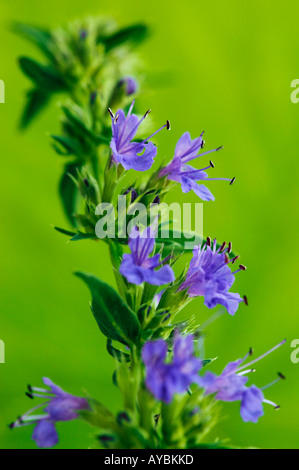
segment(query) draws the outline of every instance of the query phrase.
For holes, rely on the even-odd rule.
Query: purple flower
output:
[[[118,82],[118,86],[120,86],[125,85],[126,95],[129,96],[137,92],[137,83],[135,79],[131,77],[124,77]]]
[[[146,386],[154,396],[158,400],[164,401],[166,403],[170,403],[175,393],[184,393],[192,383],[197,383],[199,378],[198,373],[202,366],[202,361],[194,356],[193,335],[181,336],[177,332],[174,338],[172,363],[165,363],[167,355],[167,342],[161,339],[156,341],[148,342],[144,345],[142,352],[142,358],[146,368]]]
[[[248,380],[247,374],[254,371],[251,366],[284,344],[284,340],[258,358],[242,366],[241,365],[252,353],[252,349],[244,358],[228,364],[219,376],[208,371],[205,375],[199,378],[198,382],[199,386],[205,389],[205,395],[215,394],[215,398],[221,401],[241,401],[240,415],[245,422],[252,422],[256,423],[260,417],[264,414],[263,403],[268,403],[276,408],[280,408],[273,402],[264,398],[263,390],[273,385],[285,377],[279,373],[279,377],[271,383],[261,388],[254,386],[246,387]]]
[[[170,128],[169,121],[153,134],[140,142],[132,142],[132,140],[135,136],[140,125],[150,112],[149,109],[140,120],[136,115],[132,114],[131,115],[135,100],[133,101],[128,112],[127,117],[122,109],[119,109],[115,116],[109,108],[109,112],[112,120],[112,139],[110,145],[112,152],[112,158],[115,164],[120,164],[127,170],[133,169],[137,171],[145,171],[152,167],[157,151],[157,147],[148,140],[165,127]]]
[[[205,394],[216,394],[216,399],[223,401],[232,401],[241,400],[244,387],[249,378],[242,375],[238,375],[237,372],[238,368],[243,361],[242,359],[228,364],[223,371],[219,376],[213,373],[208,371],[203,377],[200,377],[199,382],[200,386],[205,389]]]
[[[204,147],[203,133],[196,139],[192,140],[189,132],[185,132],[178,141],[176,146],[173,160],[165,167],[160,170],[159,177],[167,176],[168,180],[179,182],[184,193],[186,193],[192,190],[204,201],[214,200],[215,198],[206,186],[202,184],[197,184],[198,181],[219,180],[230,181],[231,185],[234,182],[235,178],[231,179],[223,178],[208,178],[207,172],[203,171],[214,167],[213,161],[210,161],[210,165],[199,170],[187,164],[191,160],[201,157],[213,152],[221,150],[224,147],[219,147],[215,149],[198,154],[198,151]]]
[[[51,390],[39,388],[29,386],[27,394],[30,398],[38,397],[47,399],[47,401],[35,407],[24,414],[11,424],[10,428],[20,427],[30,424],[36,424],[32,437],[38,447],[52,447],[58,443],[58,435],[54,424],[59,421],[69,421],[77,418],[79,410],[89,409],[88,401],[84,398],[74,396],[69,394],[56,385],[48,378],[43,379],[44,384]],[[40,408],[44,408],[45,414],[31,414]]]
[[[124,254],[120,268],[120,272],[130,283],[139,285],[145,282],[154,285],[163,285],[173,282],[175,278],[173,271],[169,265],[163,265],[165,261],[160,261],[160,253],[150,257],[149,256],[154,249],[155,241],[155,231],[150,227],[146,228],[141,234],[137,227],[134,227],[130,234],[128,244],[132,254]],[[160,267],[157,271],[156,269]]]
[[[235,280],[235,274],[240,271],[247,269],[242,264],[236,271],[232,272],[228,265],[230,262],[234,263],[238,257],[229,259],[227,253],[231,252],[231,244],[225,249],[225,243],[218,249],[216,249],[216,240],[213,241],[213,246],[211,246],[211,239],[207,238],[207,243],[202,246],[198,246],[193,249],[193,257],[190,263],[186,278],[178,290],[188,289],[188,293],[189,297],[204,296],[204,304],[209,308],[213,308],[218,304],[223,305],[227,310],[229,314],[234,315],[238,308],[240,302],[244,301],[247,305],[247,298],[242,299],[238,293],[233,293],[229,292]]]

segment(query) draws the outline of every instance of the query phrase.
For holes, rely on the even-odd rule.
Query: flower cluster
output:
[[[263,402],[272,405],[275,409],[279,409],[278,405],[264,397],[263,390],[285,378],[280,372],[275,381],[261,388],[254,385],[246,386],[249,379],[246,374],[255,371],[248,368],[284,344],[285,340],[280,343],[258,358],[242,366],[247,357],[252,354],[252,350],[243,358],[228,364],[219,376],[209,371],[200,377],[198,373],[202,368],[202,361],[194,355],[193,335],[181,336],[176,334],[173,347],[173,359],[171,363],[165,363],[168,347],[166,342],[162,340],[146,343],[143,349],[142,358],[146,368],[146,386],[156,399],[168,403],[172,401],[174,394],[186,392],[191,383],[204,389],[206,395],[214,394],[217,400],[226,402],[241,401],[240,413],[244,422],[251,422],[256,423],[263,414]]]
[[[166,341],[162,340],[147,342],[143,348],[142,354],[142,358],[145,365],[147,373],[146,378],[146,385],[158,401],[159,400],[163,401],[166,403],[170,403],[176,393],[184,393],[192,383],[198,383],[199,378],[198,373],[202,366],[202,361],[194,355],[193,335],[181,336],[176,332],[173,343],[173,355],[172,362],[168,363],[166,361],[168,346]]]

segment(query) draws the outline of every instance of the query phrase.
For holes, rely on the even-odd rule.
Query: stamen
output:
[[[119,118],[119,115],[116,115],[114,120],[114,124],[116,124]]]
[[[50,392],[50,390],[42,388],[37,387],[33,387],[30,385],[27,386],[29,392],[31,393],[32,392],[36,392],[46,394],[52,394],[52,392]]]
[[[235,263],[237,259],[239,259],[240,256],[238,255],[233,258],[228,261],[231,262],[233,265]]]
[[[127,118],[130,116],[133,109],[135,103],[135,99],[134,98],[129,109],[127,116]]]
[[[256,372],[256,369],[250,369],[243,371],[237,374],[237,375],[241,376],[245,375],[249,373],[253,373]]]
[[[214,163],[210,160],[210,167],[215,168],[215,167]]]
[[[263,402],[268,404],[274,407],[275,411],[276,410],[280,409],[280,406],[275,403],[274,402],[267,399],[264,399]]]
[[[205,140],[202,140],[201,144],[201,148],[202,150],[205,146]]]
[[[207,246],[211,247],[211,237],[207,237]]]
[[[218,180],[223,181],[230,181],[230,179],[228,178],[205,178],[206,181],[220,181]]]
[[[33,394],[29,393],[30,392],[25,392],[25,394],[28,398],[33,399],[34,399],[34,398]]]
[[[148,109],[144,115],[143,119],[144,117],[144,119],[148,116],[151,111],[151,109]]]
[[[231,253],[232,249],[232,244],[233,243],[229,242],[227,252],[230,253]]]
[[[240,263],[239,268],[244,271],[248,268],[247,267],[241,264]]]
[[[256,359],[247,364],[243,366],[236,370],[239,371],[245,368],[246,367],[248,367],[259,361],[267,356],[271,353],[273,352],[281,346],[287,341],[285,340],[284,340],[278,344],[268,351]]]
[[[181,159],[182,163],[185,163],[194,159],[210,154],[210,153],[218,151],[223,149],[223,146],[222,146],[215,149],[210,150],[200,154],[192,156],[191,159],[189,156],[188,158],[189,151],[188,154],[186,156],[182,156]],[[227,180],[230,181],[230,179]]]
[[[235,182],[236,178],[234,177],[233,177],[230,182],[230,186],[231,185]]]
[[[243,298],[243,300],[246,306],[248,306],[248,300],[246,295],[244,295]]]
[[[223,243],[219,249],[219,253],[222,253],[226,245],[226,242],[223,242]]]
[[[112,119],[116,118],[115,117],[111,109],[112,108],[108,108],[108,111]]]
[[[141,144],[146,142],[159,132],[164,128],[167,127],[168,131],[170,128],[170,124],[168,120],[165,124],[159,129],[152,134],[147,138],[145,139],[141,142],[140,142]]]
[[[285,380],[285,376],[279,372],[278,374],[278,378],[266,385],[261,388],[261,390],[264,390],[274,385],[280,381],[281,380]]]
[[[166,122],[166,126],[167,130],[170,130],[171,128],[170,122],[168,119]]]
[[[214,238],[213,243],[213,250],[215,253],[216,250],[217,242],[216,238]]]

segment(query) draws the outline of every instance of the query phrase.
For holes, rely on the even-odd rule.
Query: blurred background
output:
[[[298,227],[297,222],[299,118],[299,105],[291,102],[291,81],[299,77],[298,1],[292,0],[281,5],[268,1],[261,2],[215,1],[209,4],[200,0],[140,2],[136,0],[95,1],[53,0],[46,3],[34,0],[0,3],[1,78],[6,84],[6,103],[0,105],[1,179],[0,189],[1,201],[0,337],[6,344],[6,364],[0,364],[0,448],[34,448],[31,426],[11,432],[6,425],[33,405],[24,393],[27,384],[41,385],[42,376],[49,376],[69,392],[80,395],[84,389],[116,411],[120,396],[111,381],[113,361],[105,352],[105,342],[89,311],[89,291],[71,274],[77,269],[102,276],[107,282],[114,283],[107,250],[103,244],[90,242],[66,243],[66,238],[53,230],[52,225],[67,227],[57,194],[57,185],[62,163],[49,145],[47,131],[57,132],[59,111],[54,102],[25,133],[18,132],[17,125],[24,100],[24,92],[31,86],[18,69],[17,56],[24,55],[39,57],[33,46],[10,32],[11,21],[17,21],[51,27],[85,15],[105,15],[114,17],[122,26],[137,21],[146,22],[151,28],[151,37],[137,50],[148,71],[145,77],[147,92],[139,97],[139,107],[145,110],[150,107],[157,122],[172,121],[172,132],[159,134],[160,158],[171,158],[177,139],[188,129],[194,139],[204,129],[207,150],[224,144],[225,149],[215,155],[215,176],[236,177],[235,186],[222,182],[211,182],[209,186],[217,201],[204,204],[204,234],[231,242],[248,270],[238,276],[234,290],[248,295],[249,307],[241,306],[235,317],[224,315],[207,329],[206,357],[219,356],[212,369],[219,373],[227,362],[243,356],[251,345],[258,356],[286,337],[287,344],[258,364],[253,380],[260,387],[274,379],[279,370],[288,378],[267,391],[267,397],[282,405],[278,412],[266,405],[264,417],[256,424],[243,424],[237,403],[223,405],[221,421],[210,437],[230,438],[235,445],[274,448],[299,448],[298,408],[299,364],[291,364],[291,340],[299,337],[298,302]],[[87,424],[80,421],[58,425],[61,448],[88,447],[93,433]],[[198,299],[189,306],[188,314],[195,314],[201,322],[211,315]],[[172,193],[169,200],[184,202],[199,202],[194,193],[183,196],[179,190]]]

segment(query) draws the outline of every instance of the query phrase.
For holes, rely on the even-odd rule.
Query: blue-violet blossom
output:
[[[173,271],[169,265],[164,265],[165,260],[160,262],[160,254],[157,254],[151,257],[149,256],[154,249],[155,241],[155,232],[151,227],[147,227],[143,232],[139,231],[138,227],[133,227],[130,234],[128,244],[132,254],[124,254],[120,268],[120,272],[130,283],[138,285],[146,282],[153,285],[163,285],[174,281],[175,277]]]
[[[108,109],[112,120],[112,138],[110,145],[112,152],[112,161],[116,164],[120,164],[127,170],[133,169],[139,171],[145,171],[151,168],[157,153],[157,148],[153,143],[148,140],[164,128],[170,129],[170,125],[169,121],[150,136],[140,142],[132,142],[132,140],[135,136],[140,125],[150,112],[149,109],[140,120],[132,111],[135,101],[133,101],[126,117],[123,110],[119,109],[116,113],[116,115],[113,114],[110,108]]]
[[[9,428],[14,428],[32,424],[36,424],[32,437],[38,447],[52,447],[58,443],[58,435],[54,424],[59,421],[69,421],[78,418],[78,411],[89,409],[88,401],[84,398],[71,395],[66,392],[56,385],[49,378],[43,378],[44,384],[51,390],[28,386],[29,392],[25,393],[31,398],[38,397],[47,399],[47,401],[35,407],[24,414],[11,424]],[[45,414],[31,414],[40,408],[44,408]]]
[[[196,169],[186,163],[192,160],[201,157],[213,152],[221,150],[224,147],[221,147],[198,154],[199,150],[203,148],[205,143],[203,139],[203,132],[199,137],[192,140],[189,132],[185,132],[178,141],[176,146],[173,160],[165,167],[160,170],[159,175],[160,177],[167,176],[168,180],[179,182],[184,193],[186,193],[192,190],[204,201],[209,201],[215,199],[213,195],[205,185],[196,183],[199,181],[218,180],[230,181],[231,185],[235,180],[235,178],[231,179],[225,178],[209,178],[205,170],[215,167],[211,160],[209,165],[201,169]]]
[[[242,299],[238,293],[233,293],[229,292],[235,280],[235,274],[240,271],[247,269],[242,264],[236,271],[232,272],[228,265],[230,262],[234,263],[239,257],[235,257],[229,260],[228,254],[231,250],[231,242],[227,248],[224,242],[221,247],[217,249],[216,240],[213,241],[213,247],[209,236],[207,242],[202,246],[196,246],[193,250],[193,256],[185,280],[178,290],[188,289],[188,293],[189,297],[204,296],[204,304],[209,308],[213,308],[218,304],[223,305],[227,310],[229,314],[234,315],[238,308],[240,302],[245,302],[247,305],[247,300],[246,296]]]
[[[249,378],[245,375],[255,370],[251,366],[284,344],[284,340],[258,358],[242,366],[241,365],[247,358],[248,356],[252,354],[252,350],[243,358],[228,364],[219,376],[209,371],[199,378],[199,386],[204,387],[206,395],[215,394],[215,398],[219,400],[228,402],[237,401],[241,402],[240,414],[244,422],[252,422],[256,423],[260,417],[264,415],[263,403],[267,403],[273,406],[277,409],[280,408],[273,402],[264,398],[263,391],[285,377],[279,373],[279,377],[271,383],[261,388],[254,386],[246,387]]]
[[[199,378],[198,373],[202,366],[202,361],[194,355],[193,335],[181,336],[175,332],[173,348],[173,356],[171,364],[165,362],[167,355],[168,347],[167,342],[161,339],[156,341],[150,341],[145,344],[142,351],[142,358],[146,368],[146,386],[158,401],[159,400],[169,404],[172,400],[175,393],[184,393],[192,383],[197,383]]]

